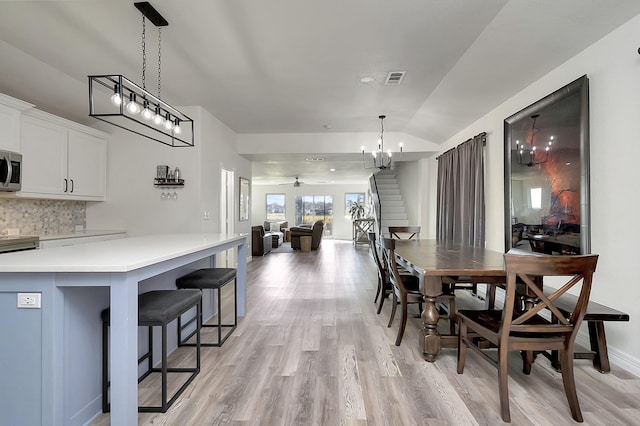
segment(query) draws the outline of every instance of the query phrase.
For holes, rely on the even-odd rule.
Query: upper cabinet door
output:
[[[0,136],[0,149],[16,152],[20,152],[20,111],[0,104],[0,129],[2,129],[2,136]]]
[[[91,197],[100,197],[104,198],[106,193],[106,140],[92,135],[80,132],[70,129],[68,141],[68,165],[69,193],[74,196]]]
[[[23,111],[33,108],[34,105],[9,96],[4,94],[0,93],[0,129],[2,129],[2,133],[0,137],[0,149],[16,152],[21,152],[20,127],[21,115]]]
[[[22,116],[22,136],[22,192],[46,194],[63,195],[68,191],[69,183],[67,179],[67,144],[68,132],[66,128],[50,122],[29,116]]]

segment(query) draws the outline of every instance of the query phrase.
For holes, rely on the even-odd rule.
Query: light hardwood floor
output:
[[[376,285],[376,271],[365,245],[354,248],[352,242],[324,240],[320,250],[309,253],[273,253],[249,263],[246,317],[240,319],[239,326],[222,348],[203,348],[201,373],[166,414],[139,413],[139,425],[500,425],[496,368],[469,352],[464,374],[456,374],[456,349],[445,349],[435,363],[424,362],[419,344],[420,318],[410,318],[401,347],[394,346],[399,314],[391,328],[387,328],[391,303],[386,303],[381,315],[376,315],[373,301]],[[614,366],[610,374],[600,374],[586,361],[575,361],[575,373],[579,398],[586,425],[640,425],[640,379]],[[528,377],[522,373],[518,353],[510,358],[510,397],[512,425],[574,425],[563,390],[561,375],[553,370],[546,359],[539,357]],[[173,363],[191,361],[190,349],[180,347],[171,357]],[[157,380],[146,380],[140,388],[141,399],[160,386]],[[458,304],[475,303],[468,293],[460,292]],[[95,420],[94,425],[107,425],[110,417],[106,413]]]

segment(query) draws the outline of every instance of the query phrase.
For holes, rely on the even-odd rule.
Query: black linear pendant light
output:
[[[172,147],[194,147],[194,125],[193,120],[161,99],[161,31],[163,26],[168,26],[168,21],[147,2],[138,2],[133,4],[142,14],[142,88],[122,75],[89,75],[89,115],[116,126]],[[146,90],[146,18],[158,28],[158,92],[155,96]]]

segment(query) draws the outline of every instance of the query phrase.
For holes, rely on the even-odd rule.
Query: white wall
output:
[[[420,226],[420,217],[419,217],[421,197],[420,196],[420,188],[421,184],[420,169],[418,161],[412,161],[410,162],[403,162],[400,167],[395,170],[396,179],[399,187],[407,216],[409,226]],[[421,233],[421,238],[423,237]]]
[[[236,134],[201,107],[180,108],[195,121],[195,146],[191,148],[173,148],[115,127],[104,128],[112,133],[108,143],[107,202],[87,203],[87,229],[125,229],[129,236],[166,232],[219,232],[219,222],[220,168],[235,170],[237,175],[251,178],[251,163],[236,153]],[[185,180],[185,187],[174,189],[155,188],[153,184],[157,165],[168,165],[173,169],[178,165]],[[249,233],[249,221],[238,222],[235,214],[235,231]],[[161,200],[161,192],[178,193],[178,200]],[[209,220],[204,219],[204,212],[209,212]]]
[[[637,52],[640,35],[640,16],[638,16],[514,96],[442,145],[442,152],[483,131],[487,131],[486,164],[487,246],[492,249],[504,251],[503,200],[503,120],[541,98],[585,74],[589,77],[590,107],[591,251],[600,255],[591,299],[629,313],[631,323],[606,323],[607,337],[612,361],[640,376],[640,341],[637,337],[637,329],[640,325],[640,287],[637,282],[636,264],[639,252],[633,234],[640,208],[637,183],[640,178],[640,168],[636,165],[640,154],[640,118],[640,57]],[[430,198],[435,206],[435,186],[429,186]],[[431,158],[428,165],[435,170],[437,166],[435,158]]]
[[[344,198],[346,193],[356,193],[361,192],[367,194],[368,184],[354,185],[303,185],[295,189],[292,185],[252,185],[251,194],[251,221],[252,225],[262,225],[266,218],[266,193],[273,193],[285,194],[285,201],[286,219],[289,223],[289,226],[295,226],[295,197],[299,195],[329,195],[333,196],[334,217],[333,218],[333,238],[338,239],[352,240],[352,221],[344,216],[345,204]]]

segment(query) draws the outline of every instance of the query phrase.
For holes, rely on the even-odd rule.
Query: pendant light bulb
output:
[[[182,133],[182,130],[179,124],[180,122],[180,121],[177,117],[175,121],[175,125],[173,128],[173,132],[178,135]]]
[[[173,127],[173,123],[171,119],[170,120],[170,115],[168,112],[166,115],[166,118],[163,124],[164,128],[168,131],[170,131]]]
[[[144,102],[144,108],[141,115],[142,115],[143,118],[147,120],[152,120],[154,116],[154,114],[149,107],[148,101],[146,99]]]
[[[134,114],[138,114],[140,111],[140,107],[137,103],[136,100],[136,96],[134,93],[130,93],[129,101],[127,105],[127,109],[129,113]]]
[[[160,113],[160,109],[158,108],[156,108],[156,112],[153,118],[153,120],[154,124],[159,125],[159,126],[163,124],[164,120],[164,119]]]
[[[122,104],[122,99],[119,92],[117,83],[114,87],[114,93],[111,97],[111,103],[118,106]]]

